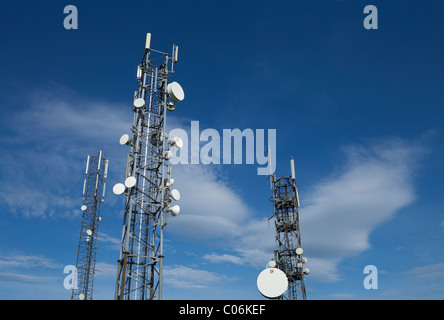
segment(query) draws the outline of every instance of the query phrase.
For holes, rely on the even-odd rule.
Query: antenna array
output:
[[[82,220],[76,265],[77,279],[77,285],[73,287],[71,300],[92,300],[97,246],[97,241],[100,219],[100,206],[104,201],[108,162],[100,150],[97,157],[88,155],[87,160],[83,190]]]
[[[304,276],[309,274],[309,269],[302,266],[308,261],[302,257],[303,251],[301,247],[301,239],[298,208],[299,208],[299,199],[296,182],[294,166],[294,160],[291,158],[291,176],[276,178],[275,174],[271,175],[273,194],[272,200],[274,205],[274,212],[276,232],[276,249],[274,253],[274,260],[278,269],[284,272],[287,277],[288,283],[288,290],[279,298],[290,300],[306,300],[306,294],[304,280]]]
[[[133,124],[131,128],[131,134],[124,134],[120,139],[120,144],[130,146],[130,151],[127,160],[124,182],[116,184],[113,189],[114,194],[125,194],[125,207],[115,292],[115,299],[122,300],[145,300],[162,299],[163,257],[163,231],[167,224],[168,212],[175,216],[179,213],[180,209],[178,205],[170,206],[171,202],[181,199],[179,191],[171,188],[173,181],[171,177],[171,168],[168,162],[172,154],[171,148],[179,148],[183,147],[183,141],[178,137],[168,137],[165,131],[167,111],[172,111],[176,109],[175,103],[182,101],[185,93],[177,82],[169,82],[169,78],[173,72],[173,67],[178,57],[178,47],[173,45],[173,55],[151,49],[151,34],[148,32],[142,61],[137,70],[138,89],[134,95],[133,108]]]

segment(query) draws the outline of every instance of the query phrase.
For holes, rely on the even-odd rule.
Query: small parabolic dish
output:
[[[128,134],[123,134],[120,138],[119,142],[121,146],[122,145],[126,145],[129,144],[130,140],[130,138]]]
[[[183,141],[179,136],[175,136],[171,142],[172,145],[175,146],[180,149],[181,148],[183,147]]]
[[[118,184],[114,185],[113,189],[113,193],[117,195],[120,195],[125,192],[125,185],[121,183],[116,183]]]
[[[81,208],[82,212],[83,211],[87,210],[87,206],[86,205],[82,205]]]
[[[88,229],[86,232],[87,235],[90,236],[92,235],[92,231]]]
[[[169,101],[167,103],[167,110],[170,111],[174,111],[176,108],[176,106],[173,102]]]
[[[167,87],[167,92],[169,96],[173,101],[178,102],[182,101],[184,98],[184,92],[182,88],[179,83],[175,82],[171,82],[173,83],[169,83]]]
[[[85,299],[85,295],[82,293],[80,294],[79,295],[79,300],[84,300]]]
[[[142,98],[139,98],[135,99],[133,104],[135,108],[142,108],[145,104],[145,100]]]
[[[273,260],[272,260],[268,262],[267,267],[268,268],[275,268],[276,266],[276,262]]]
[[[165,159],[167,160],[171,159],[173,153],[171,152],[173,151],[168,150],[166,151],[165,152]]]
[[[174,206],[169,208],[169,209],[167,210],[171,212],[173,216],[177,216],[179,214],[180,210],[180,206],[178,205],[174,205]]]
[[[177,189],[173,189],[172,191],[171,189],[171,194],[172,198],[176,201],[180,200],[180,193]]]
[[[288,280],[284,272],[279,269],[275,268],[265,268],[259,275],[257,279],[257,285],[258,289],[263,296],[269,299],[276,299],[280,297],[287,291],[288,285]]]
[[[135,186],[136,184],[136,178],[132,176],[128,177],[125,181],[125,185],[127,188],[131,188]]]
[[[302,255],[303,253],[303,249],[301,248],[297,248],[295,251],[297,255]]]

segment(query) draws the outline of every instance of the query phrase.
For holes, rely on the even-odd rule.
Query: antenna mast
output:
[[[105,181],[107,177],[108,161],[100,150],[97,157],[88,155],[87,160],[83,190],[82,220],[76,265],[77,275],[77,286],[73,286],[71,300],[92,300],[97,246],[97,241],[100,218],[100,205],[104,202],[105,192]]]
[[[168,162],[172,155],[171,147],[181,148],[184,142],[178,137],[168,137],[165,131],[167,111],[175,111],[175,103],[184,100],[184,93],[180,85],[176,82],[169,83],[169,78],[173,72],[173,67],[177,60],[178,47],[173,45],[173,55],[150,49],[151,35],[148,32],[142,62],[137,68],[138,90],[134,93],[133,109],[133,124],[131,128],[131,136],[125,133],[120,139],[120,144],[131,146],[127,159],[124,184],[119,183],[114,186],[113,191],[116,195],[125,193],[125,208],[116,282],[115,295],[115,300],[147,300],[162,299],[163,259],[163,231],[167,224],[168,211],[175,217],[181,209],[178,205],[170,206],[172,200],[180,200],[180,192],[176,189],[170,189],[173,182],[171,175],[171,168]]]
[[[274,257],[277,268],[283,271],[287,277],[288,283],[288,291],[279,299],[296,300],[306,300],[306,293],[305,289],[304,278],[309,272],[309,268],[302,268],[307,261],[306,257],[302,257],[303,251],[301,247],[301,239],[298,208],[299,208],[299,199],[296,182],[293,157],[290,162],[291,166],[291,176],[276,178],[275,173],[271,174],[271,178],[273,194],[271,201],[273,201],[276,232],[276,249],[274,253]]]

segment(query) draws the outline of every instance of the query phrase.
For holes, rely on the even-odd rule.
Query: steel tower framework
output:
[[[100,215],[100,205],[104,202],[105,190],[108,166],[108,161],[102,151],[99,151],[98,156],[92,156],[88,155],[87,160],[83,190],[82,220],[76,265],[77,281],[77,286],[73,286],[71,300],[93,300],[93,291],[98,233],[99,229]]]
[[[274,257],[277,267],[286,274],[288,281],[288,290],[280,299],[295,300],[306,300],[306,294],[304,280],[304,275],[307,274],[308,269],[304,269],[303,264],[307,261],[302,257],[301,240],[298,209],[299,207],[299,200],[294,170],[293,158],[291,162],[292,168],[292,175],[289,177],[284,176],[276,179],[275,174],[271,174],[271,178],[273,194],[271,201],[273,201],[276,233],[276,249],[274,253]]]
[[[162,299],[163,257],[163,231],[166,226],[170,202],[171,169],[168,162],[169,147],[174,146],[174,142],[168,139],[165,130],[167,110],[174,110],[175,106],[169,98],[168,89],[168,81],[173,71],[173,66],[177,59],[177,46],[173,46],[173,55],[150,49],[151,34],[147,34],[147,41],[142,61],[137,70],[138,88],[134,95],[133,109],[133,124],[131,128],[131,136],[123,135],[119,143],[131,146],[127,159],[125,178],[125,207],[115,292],[115,300],[145,300]]]

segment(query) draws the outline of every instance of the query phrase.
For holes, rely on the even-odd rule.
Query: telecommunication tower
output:
[[[100,219],[100,205],[104,202],[106,182],[108,166],[108,161],[102,151],[99,151],[98,156],[92,156],[88,155],[87,159],[83,189],[82,220],[76,265],[76,271],[77,275],[76,286],[73,286],[71,300],[92,300],[97,246],[97,241]]]
[[[273,201],[276,233],[276,248],[274,252],[274,265],[283,272],[287,276],[288,284],[288,290],[279,298],[289,300],[306,300],[306,293],[304,281],[304,277],[309,274],[309,269],[302,266],[308,261],[303,255],[303,250],[301,247],[301,239],[298,209],[300,206],[295,174],[294,162],[293,157],[290,162],[291,168],[291,177],[285,176],[276,178],[275,173],[271,174],[271,178],[273,197],[269,200]]]
[[[120,139],[120,144],[129,146],[130,150],[127,159],[124,183],[118,183],[112,188],[115,194],[125,194],[125,207],[115,292],[115,300],[147,300],[162,299],[163,259],[163,231],[167,224],[168,212],[175,216],[179,215],[180,207],[171,203],[180,199],[179,190],[170,188],[174,181],[171,176],[171,168],[168,161],[173,155],[172,147],[180,148],[184,145],[180,137],[168,137],[165,131],[167,111],[175,111],[175,103],[184,100],[184,93],[180,85],[176,82],[168,82],[178,58],[178,48],[175,44],[171,55],[150,48],[151,34],[147,33],[145,48],[141,64],[137,68],[138,89],[135,93],[132,107],[133,115],[133,124],[131,128],[131,134],[123,134]]]

